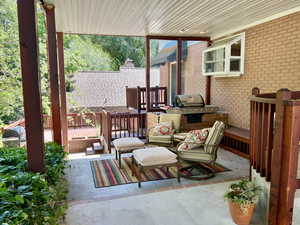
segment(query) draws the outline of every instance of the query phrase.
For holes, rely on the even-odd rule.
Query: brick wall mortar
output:
[[[212,78],[212,103],[219,106],[229,113],[229,124],[239,127],[249,129],[250,117],[250,110],[249,97],[253,87],[261,88],[261,92],[275,92],[281,88],[288,88],[291,90],[300,90],[300,14],[299,12],[241,31],[246,33],[245,66],[245,74],[239,77],[229,78]]]

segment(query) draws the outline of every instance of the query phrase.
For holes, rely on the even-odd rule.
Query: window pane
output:
[[[231,56],[241,56],[241,40],[240,40],[235,43],[231,45]]]
[[[240,59],[231,59],[230,62],[230,72],[239,72],[240,70]]]
[[[205,56],[205,61],[221,61],[225,59],[225,48],[220,48],[222,49],[219,49],[212,51],[206,53]]]

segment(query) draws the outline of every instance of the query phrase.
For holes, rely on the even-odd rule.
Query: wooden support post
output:
[[[44,172],[44,134],[43,129],[42,108],[40,86],[39,63],[39,57],[36,17],[36,0],[18,0],[17,3],[18,11],[19,33],[22,79],[24,106],[27,150],[29,170],[33,172]]]
[[[49,68],[50,86],[51,108],[52,113],[53,135],[53,141],[59,144],[62,144],[61,119],[60,110],[60,106],[59,83],[58,75],[57,54],[56,36],[55,15],[55,11],[53,5],[46,5],[45,7],[47,26],[47,32],[48,56]]]
[[[205,104],[210,105],[211,103],[211,76],[206,76],[205,81]],[[208,45],[208,47],[211,46],[212,42],[212,41],[209,40],[208,43],[207,47]],[[202,66],[204,66],[203,64]]]
[[[57,45],[58,51],[59,71],[60,91],[60,95],[61,111],[60,109],[61,114],[61,118],[62,138],[62,143],[64,147],[65,151],[69,152],[68,139],[68,131],[67,112],[66,92],[65,78],[64,59],[64,52],[63,37],[63,33],[58,31],[57,36]]]
[[[271,173],[271,182],[269,214],[269,225],[279,225],[279,212],[281,207],[284,207],[280,201],[283,189],[282,188],[282,181],[287,178],[283,178],[283,171],[282,173],[283,166],[284,160],[283,152],[285,151],[284,140],[284,134],[285,110],[284,101],[291,99],[291,92],[286,89],[282,89],[277,92],[275,127],[274,147],[271,166],[272,175]],[[287,225],[289,224],[284,224],[280,223],[283,225]]]
[[[150,41],[149,37],[146,37],[146,110],[148,113],[151,109],[150,94],[150,64],[151,60],[150,47]]]
[[[205,81],[206,82],[205,85],[205,104],[210,105],[211,103],[211,76],[206,76]]]
[[[180,39],[178,40],[177,41],[177,46],[176,63],[176,76],[177,80],[176,85],[176,91],[178,95],[180,95],[182,91],[182,83],[181,85],[182,79],[181,80],[182,72],[182,44],[182,40]]]

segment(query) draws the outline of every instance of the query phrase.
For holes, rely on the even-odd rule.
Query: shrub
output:
[[[25,148],[0,148],[0,224],[4,225],[57,225],[64,214],[66,207],[65,201],[67,190],[67,184],[63,177],[65,166],[66,168],[65,153],[62,147],[53,143],[47,143],[45,147],[45,155],[46,171],[44,174],[32,173],[27,170],[27,156]]]

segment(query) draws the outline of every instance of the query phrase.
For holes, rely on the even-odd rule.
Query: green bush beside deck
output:
[[[66,206],[67,183],[64,177],[64,170],[67,166],[65,158],[66,154],[61,146],[54,143],[47,143],[45,146],[45,158],[46,172],[42,174],[34,173],[28,171],[26,150],[23,148],[0,148],[0,225],[55,225],[59,224],[65,212]]]

